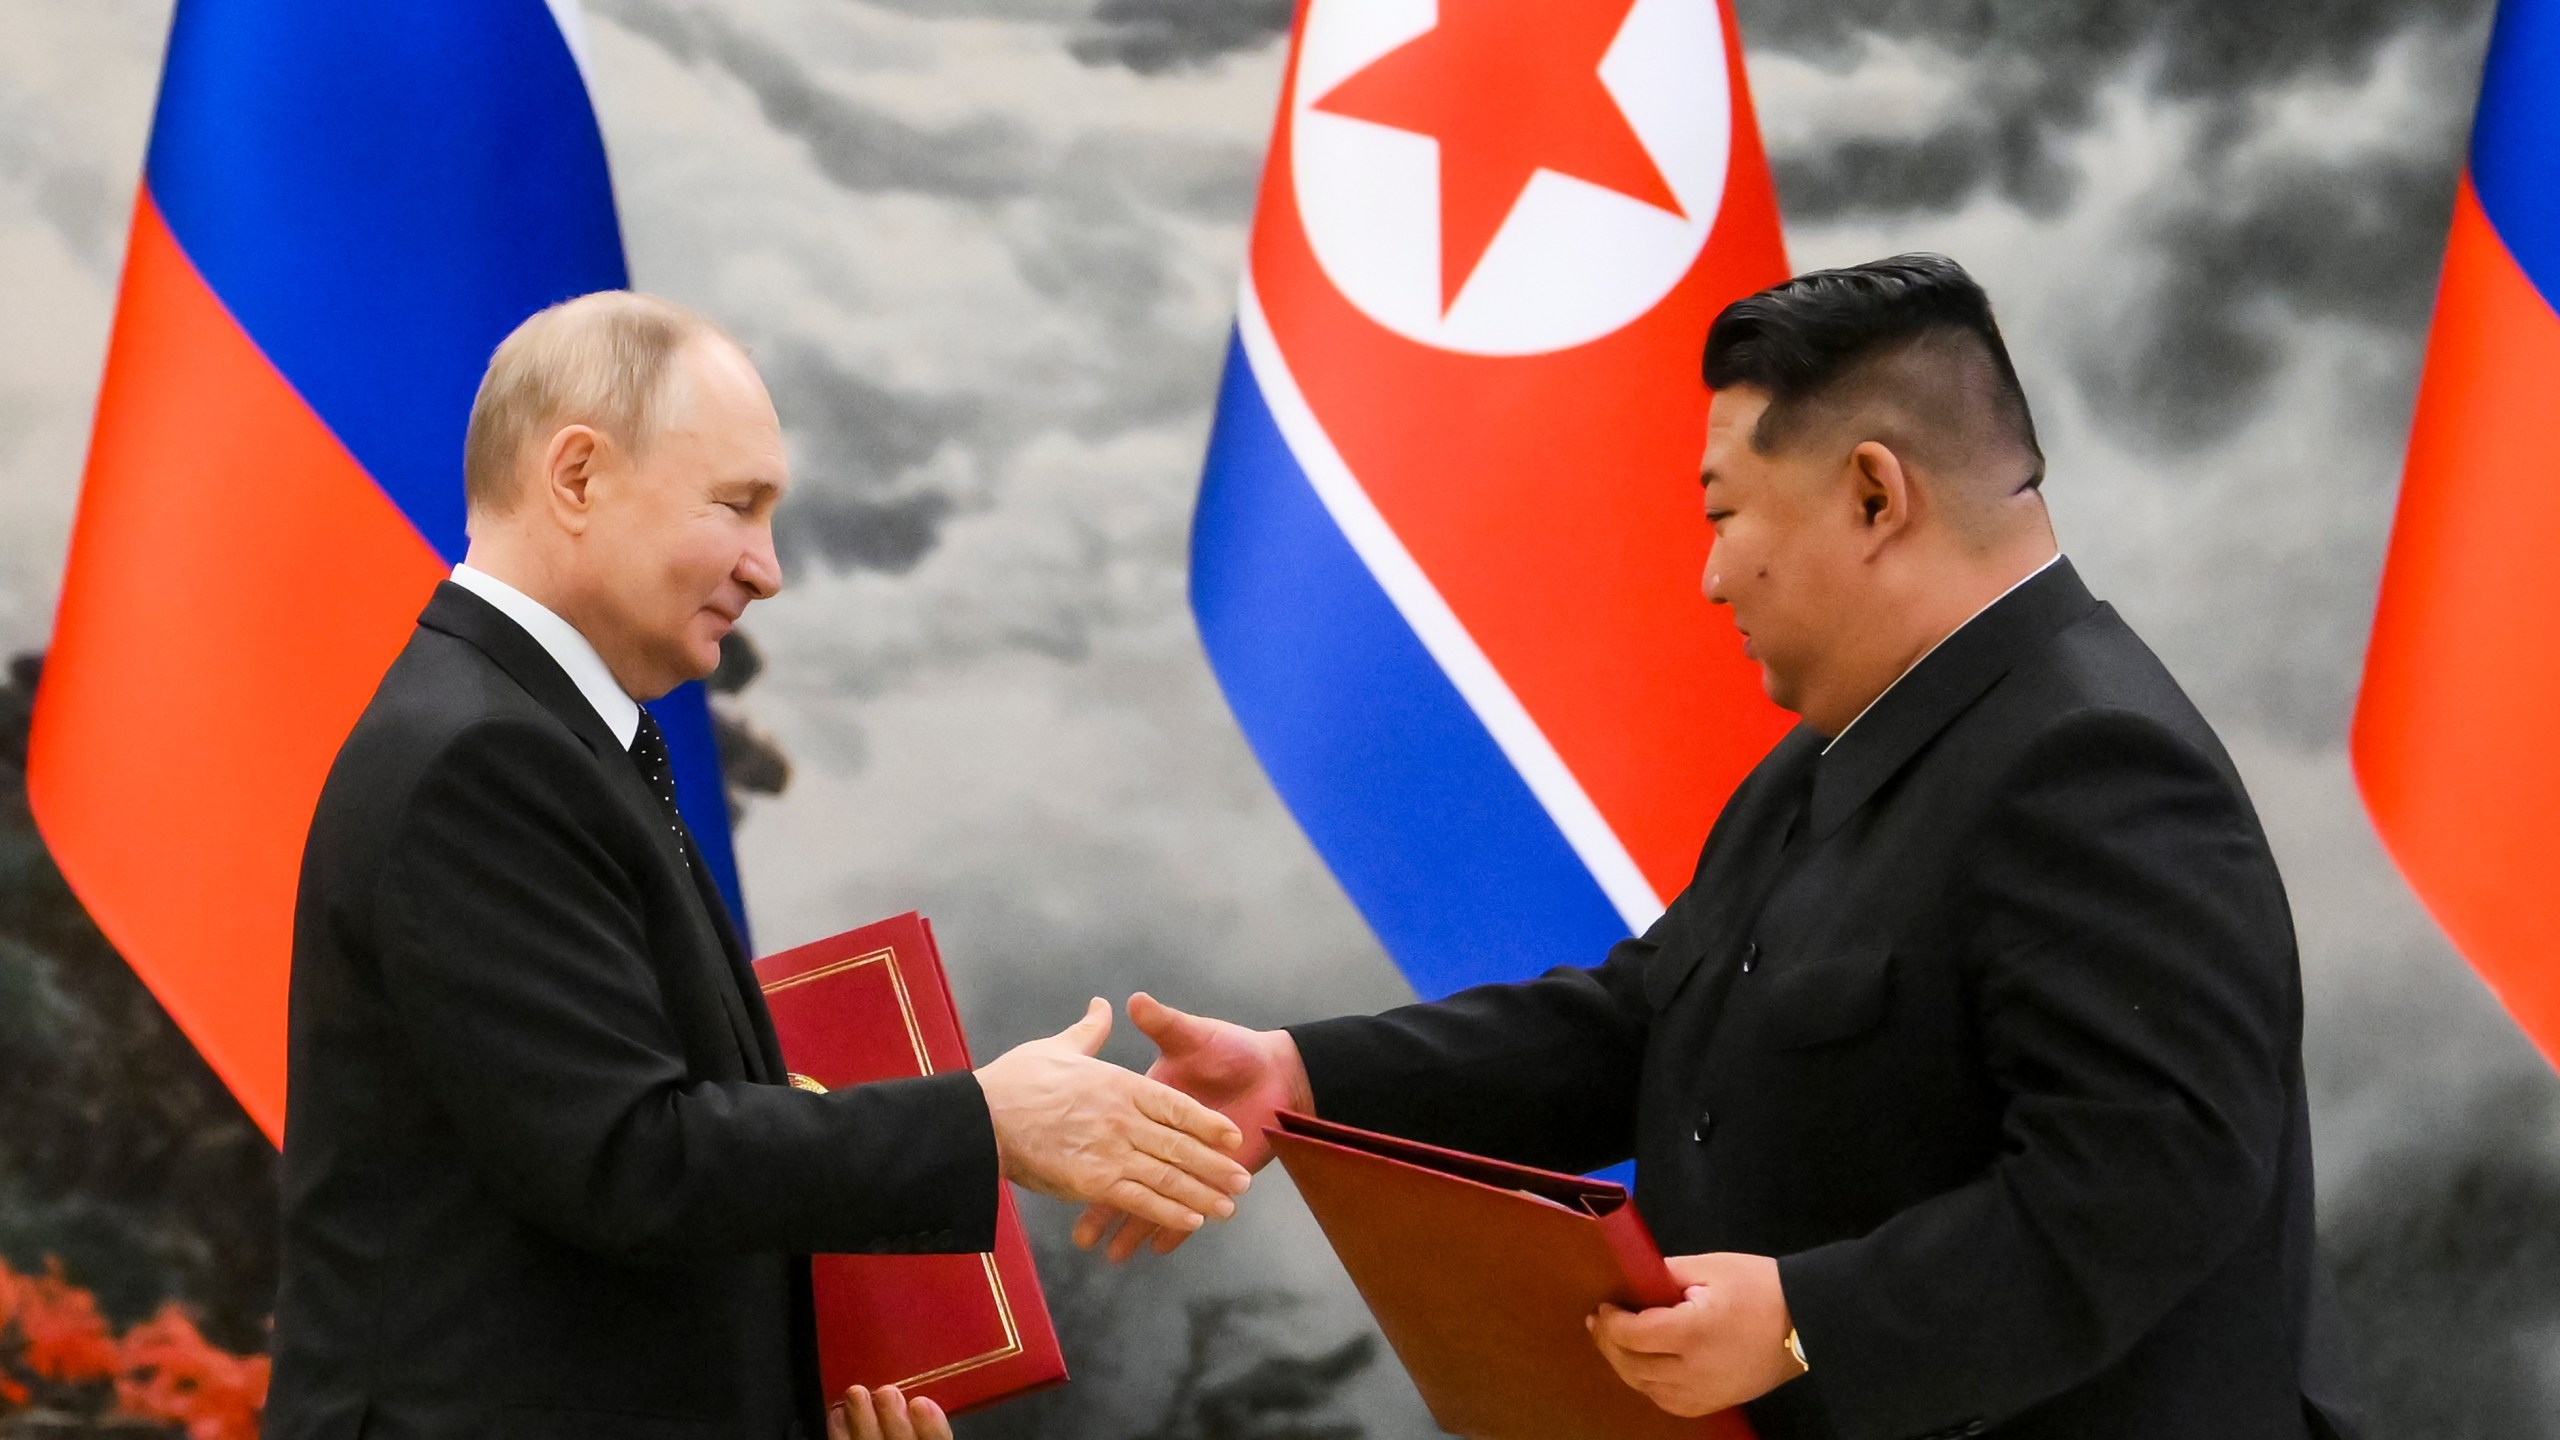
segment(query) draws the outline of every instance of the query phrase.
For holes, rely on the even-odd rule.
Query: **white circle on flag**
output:
[[[1600,78],[1681,206],[1681,215],[1577,178],[1537,169],[1457,295],[1443,308],[1439,143],[1435,138],[1312,108],[1342,82],[1437,25],[1437,0],[1310,0],[1297,58],[1292,115],[1292,183],[1308,240],[1327,278],[1367,317],[1399,335],[1436,348],[1481,355],[1525,355],[1560,350],[1601,338],[1646,314],[1686,275],[1713,228],[1723,197],[1731,140],[1731,104],[1724,36],[1717,0],[1637,0],[1600,63]]]

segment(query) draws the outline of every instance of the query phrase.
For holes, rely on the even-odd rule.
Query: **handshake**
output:
[[[1262,1134],[1282,1109],[1311,1114],[1317,1109],[1305,1065],[1291,1036],[1186,1014],[1139,992],[1128,1000],[1129,1018],[1160,1052],[1144,1077],[1096,1058],[1112,1026],[1112,1008],[1097,997],[1083,1018],[1059,1034],[1021,1045],[978,1070],[1006,1178],[1052,1197],[1085,1203],[1073,1237],[1081,1248],[1100,1246],[1115,1264],[1146,1248],[1168,1253],[1213,1218],[1226,1218],[1272,1151]],[[1698,1416],[1745,1402],[1801,1374],[1804,1361],[1788,1345],[1793,1328],[1774,1258],[1716,1252],[1668,1258],[1671,1274],[1686,1288],[1684,1302],[1637,1312],[1605,1304],[1586,1320],[1593,1343],[1622,1381],[1673,1415]],[[948,1423],[931,1401],[907,1399],[891,1388],[850,1393],[831,1419],[830,1440],[949,1440]]]
[[[1312,1098],[1294,1044],[1284,1031],[1263,1032],[1184,1014],[1140,993],[1128,1002],[1132,1020],[1158,1047],[1160,1056],[1144,1077],[1097,1058],[1113,1024],[1109,1002],[1093,999],[1084,1017],[1058,1034],[1017,1046],[975,1072],[990,1113],[1004,1176],[1034,1191],[1089,1206],[1075,1230],[1084,1249],[1109,1239],[1111,1259],[1125,1260],[1148,1242],[1167,1253],[1211,1219],[1231,1216],[1254,1171],[1271,1157],[1260,1131],[1280,1109],[1312,1110]],[[896,1387],[855,1388],[829,1409],[828,1440],[951,1440],[948,1420],[932,1400],[906,1397]]]
[[[1159,1047],[1159,1057],[1144,1077],[1096,1058],[1113,1025],[1110,1004],[1096,997],[1081,1020],[1055,1035],[1018,1046],[978,1070],[1005,1177],[1034,1191],[1089,1206],[1075,1231],[1085,1249],[1108,1240],[1110,1258],[1124,1261],[1145,1244],[1167,1253],[1211,1219],[1231,1216],[1254,1171],[1271,1157],[1260,1131],[1280,1109],[1312,1110],[1312,1096],[1293,1042],[1284,1031],[1263,1032],[1181,1013],[1140,992],[1129,1000],[1130,1019]]]

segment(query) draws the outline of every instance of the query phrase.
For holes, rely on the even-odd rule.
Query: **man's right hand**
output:
[[[1052,1197],[1105,1206],[1143,1221],[1154,1231],[1186,1236],[1211,1218],[1233,1214],[1234,1200],[1251,1183],[1248,1170],[1231,1157],[1245,1142],[1238,1125],[1173,1087],[1095,1058],[1111,1030],[1112,1008],[1097,997],[1084,1018],[1057,1035],[1020,1045],[975,1072],[987,1102],[1005,1178]]]
[[[1146,1074],[1213,1108],[1236,1125],[1243,1138],[1235,1157],[1249,1170],[1259,1170],[1272,1156],[1263,1132],[1283,1109],[1312,1114],[1315,1108],[1310,1082],[1293,1038],[1284,1030],[1258,1031],[1228,1022],[1183,1013],[1142,992],[1130,996],[1131,1021],[1158,1046],[1160,1055]],[[1161,1226],[1129,1208],[1103,1202],[1090,1205],[1075,1227],[1074,1240],[1083,1249],[1108,1241],[1106,1254],[1115,1263],[1127,1260],[1151,1240],[1158,1253],[1170,1253],[1190,1232]]]

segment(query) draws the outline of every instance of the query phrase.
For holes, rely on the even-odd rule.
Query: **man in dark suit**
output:
[[[1681,1415],[1744,1403],[1764,1440],[1866,1440],[1985,1435],[2052,1440],[2293,1440],[2331,1432],[2312,1391],[2313,1180],[2300,1057],[2302,999],[2287,900],[2258,820],[2224,748],[2149,650],[2058,554],[2039,488],[2044,466],[2024,397],[1983,293],[1950,260],[1912,256],[1798,278],[1731,306],[1712,327],[1704,368],[1715,396],[1703,472],[1710,600],[1730,607],[1773,700],[1803,717],[1724,807],[1687,890],[1604,963],[1389,1012],[1257,1033],[1132,998],[1132,1017],[1165,1052],[1153,1071],[1258,1131],[1280,1105],[1456,1148],[1574,1171],[1637,1158],[1637,1205],[1690,1291],[1680,1306],[1593,1316],[1594,1340],[1626,1381]],[[1150,1231],[1096,1210],[1078,1234],[1125,1259]]]
[[[475,406],[466,463],[472,542],[466,562],[436,594],[333,765],[309,834],[296,918],[280,1290],[265,1433],[276,1440],[533,1440],[820,1440],[807,1254],[988,1250],[1005,1178],[1059,1197],[1122,1202],[1180,1231],[1227,1212],[1245,1183],[1234,1125],[1174,1090],[1093,1058],[1111,1021],[1104,1001],[1061,1035],[1019,1047],[976,1071],[813,1094],[790,1087],[747,957],[674,807],[664,739],[639,703],[710,671],[738,614],[779,587],[769,518],[789,483],[772,405],[745,354],[699,316],[666,302],[616,291],[536,315],[497,351]],[[886,1391],[834,1416],[840,1434],[948,1437],[939,1412]]]

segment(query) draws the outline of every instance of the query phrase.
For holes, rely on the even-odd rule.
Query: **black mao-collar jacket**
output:
[[[1323,1115],[1443,1144],[1576,1171],[1636,1157],[1638,1206],[1665,1251],[1773,1254],[1811,1371],[1750,1408],[1764,1440],[1880,1440],[1984,1434],[2029,1440],[2286,1440],[2333,1422],[2311,1352],[2313,1183],[2300,1055],[2302,1004],[2290,912],[2267,842],[2232,762],[2163,666],[2065,561],[2030,579],[1943,641],[1831,744],[1807,729],[1787,736],[1746,780],[1718,817],[1693,880],[1655,924],[1598,964],[1387,1013],[1293,1027]]]

